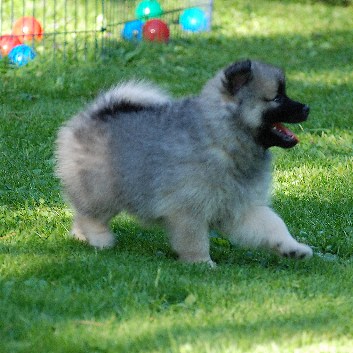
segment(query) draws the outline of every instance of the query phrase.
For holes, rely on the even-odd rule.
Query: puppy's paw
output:
[[[196,257],[194,254],[193,256],[182,254],[184,255],[179,255],[179,261],[182,262],[189,264],[201,264],[205,265],[210,268],[212,268],[212,269],[217,267],[217,264],[213,261],[212,261],[210,257]]]
[[[112,234],[107,226],[99,221],[83,216],[78,216],[74,221],[72,229],[71,235],[78,240],[88,242],[92,246],[98,249],[111,248],[116,244],[116,237]]]
[[[87,239],[80,229],[76,226],[75,225],[71,231],[70,236],[80,241],[88,242],[87,241]]]
[[[297,244],[288,246],[288,244],[277,244],[277,252],[283,257],[297,259],[307,259],[313,256],[313,252],[312,250],[308,245],[300,243],[295,243]]]
[[[116,237],[112,234],[109,232],[103,232],[105,233],[95,234],[90,234],[88,238],[88,243],[98,249],[106,249],[114,247],[116,244]]]
[[[71,236],[79,241],[86,242],[90,244],[92,246],[98,249],[106,249],[111,248],[115,246],[117,241],[116,240],[115,236],[109,232],[102,233],[98,234],[90,234],[87,236],[83,234],[81,230],[76,227],[74,227],[71,232]]]
[[[208,260],[206,263],[207,266],[211,269],[216,269],[217,267],[217,263],[211,260]]]

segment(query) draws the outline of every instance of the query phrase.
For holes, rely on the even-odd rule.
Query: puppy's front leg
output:
[[[114,246],[116,242],[116,238],[110,231],[106,221],[101,220],[82,215],[77,212],[75,216],[73,226],[72,233],[73,237],[83,241],[88,241],[89,244],[99,249],[110,248]]]
[[[309,246],[298,242],[292,237],[282,219],[272,210],[268,207],[264,206],[256,206],[248,210],[248,211],[244,216],[239,227],[231,238],[230,240],[239,243],[255,247],[260,246],[273,250],[282,256],[300,259],[311,257],[313,252]]]
[[[191,263],[198,263],[203,262],[209,264],[212,268],[216,264],[211,260],[209,252],[209,244],[208,227],[207,222],[197,219],[197,217],[192,217],[192,213],[187,215],[185,213],[171,216],[166,219],[166,226],[170,239],[173,250],[177,253],[181,261]]]

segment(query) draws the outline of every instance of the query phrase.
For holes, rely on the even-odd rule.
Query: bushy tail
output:
[[[164,105],[171,101],[171,97],[161,89],[153,84],[141,81],[129,81],[118,85],[110,89],[99,96],[97,98],[93,103],[88,112],[90,116],[102,119],[107,116],[111,116],[120,112],[124,113],[129,112],[139,111],[146,108],[151,108],[157,106]]]

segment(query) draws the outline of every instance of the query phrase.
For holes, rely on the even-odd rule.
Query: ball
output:
[[[199,8],[191,8],[184,10],[181,14],[179,20],[179,22],[183,30],[191,32],[198,32],[207,30],[208,26],[208,19],[205,11]]]
[[[142,40],[143,30],[143,22],[140,20],[134,20],[136,21],[132,21],[125,23],[122,33],[123,40],[124,39],[130,41],[140,41]]]
[[[13,28],[13,35],[18,36],[18,38],[21,42],[22,43],[25,41],[29,41],[35,39],[39,41],[43,38],[43,29],[39,21],[33,17],[31,16],[27,16],[29,17],[23,17],[19,19],[14,23]]]
[[[29,46],[25,44],[22,44],[15,47],[9,52],[8,57],[11,63],[19,67],[26,65],[36,57],[36,54],[34,50]]]
[[[160,17],[163,12],[161,6],[158,1],[154,0],[144,0],[139,3],[136,9],[135,14],[138,19],[142,19],[145,20],[153,18]]]
[[[4,36],[0,36],[0,51],[3,56],[8,55],[8,54],[12,49],[18,45],[22,44],[21,43],[18,38],[18,37],[11,35],[2,35]]]
[[[166,43],[169,40],[170,32],[167,24],[164,22],[158,19],[155,19],[147,21],[143,27],[143,38],[149,41],[164,42]]]

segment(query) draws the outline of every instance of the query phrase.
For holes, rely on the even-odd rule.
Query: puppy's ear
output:
[[[233,64],[224,70],[225,79],[223,82],[225,88],[231,95],[235,95],[239,90],[242,87],[250,81],[252,76],[251,61],[246,59],[245,61],[237,62]]]

